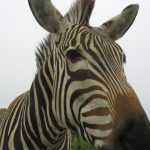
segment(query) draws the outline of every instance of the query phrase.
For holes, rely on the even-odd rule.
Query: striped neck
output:
[[[47,148],[58,149],[62,149],[69,150],[71,146],[70,145],[71,136],[67,131],[66,129],[59,121],[57,114],[56,102],[54,94],[54,75],[53,73],[54,63],[48,62],[48,61],[52,61],[52,59],[48,59],[47,61],[42,67],[38,72],[32,85],[30,90],[30,94],[29,99],[30,99],[29,103],[29,109],[28,113],[31,115],[26,115],[31,118],[29,118],[31,123],[31,127],[32,131],[31,131],[35,138],[38,142],[36,143],[43,148]],[[50,70],[52,71],[50,73],[49,69]]]

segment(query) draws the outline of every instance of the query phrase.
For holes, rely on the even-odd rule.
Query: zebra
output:
[[[0,123],[1,123],[6,111],[6,109],[5,108],[1,108],[0,111]]]
[[[98,27],[93,27],[89,25],[89,20],[94,6],[95,0],[77,0],[64,17],[61,14],[49,0],[28,0],[30,8],[37,21],[43,28],[49,32],[49,35],[41,45],[36,53],[37,59],[38,70],[29,90],[16,98],[9,106],[1,123],[0,130],[0,150],[15,149],[34,149],[71,150],[69,130],[75,132],[79,135],[86,141],[91,144],[97,149],[104,150],[146,150],[150,149],[150,127],[148,119],[144,110],[135,92],[127,81],[124,71],[123,65],[125,61],[125,55],[122,49],[115,41],[122,37],[132,24],[137,14],[139,8],[138,4],[129,5],[118,15]]]

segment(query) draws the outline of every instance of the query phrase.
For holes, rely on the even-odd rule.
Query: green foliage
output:
[[[82,139],[81,138],[79,139],[75,136],[73,140],[72,149],[73,150],[97,150],[95,148],[86,142]]]

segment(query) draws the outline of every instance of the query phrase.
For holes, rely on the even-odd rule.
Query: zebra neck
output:
[[[30,90],[29,110],[29,114],[30,118],[27,119],[30,120],[30,126],[32,126],[32,134],[34,134],[36,139],[40,143],[41,147],[47,148],[51,147],[53,149],[57,149],[57,147],[63,149],[70,149],[70,138],[68,133],[67,135],[67,130],[59,123],[57,115],[55,108],[55,103],[53,99],[52,83],[51,80],[48,75],[44,72],[43,68],[36,76]]]

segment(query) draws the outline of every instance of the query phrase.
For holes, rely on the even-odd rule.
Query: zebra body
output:
[[[147,142],[150,137],[150,128],[148,120],[144,111],[134,91],[127,81],[124,73],[123,64],[125,60],[125,55],[122,49],[115,41],[121,37],[128,30],[135,18],[138,10],[138,5],[131,5],[124,9],[122,13],[97,28],[89,26],[89,20],[94,4],[95,0],[78,0],[64,17],[56,9],[49,0],[29,0],[30,7],[36,19],[43,28],[50,32],[50,35],[40,47],[37,56],[38,71],[32,84],[30,90],[16,98],[7,110],[0,127],[0,149],[5,150],[12,149],[41,149],[64,150],[71,149],[71,141],[70,130],[80,135],[84,140],[93,145],[98,149],[107,150],[130,150],[147,150],[141,146],[137,144],[141,138],[141,134],[144,137],[142,143],[148,148],[150,148],[149,142]],[[146,133],[139,129],[144,126]],[[136,133],[136,138],[131,137]],[[131,136],[125,136],[131,134]]]
[[[64,132],[62,128],[56,128],[55,130],[55,125],[50,125],[54,127],[52,131],[47,127],[43,128],[40,126],[44,126],[45,121],[40,119],[40,114],[37,113],[39,112],[33,111],[33,105],[37,105],[35,108],[40,104],[35,103],[35,99],[32,98],[32,96],[36,96],[32,92],[29,91],[22,94],[15,99],[12,104],[8,107],[6,115],[4,119],[3,120],[2,124],[5,124],[5,128],[4,128],[0,130],[0,134],[4,136],[1,137],[1,141],[6,141],[4,142],[8,144],[4,144],[0,149],[9,149],[13,150],[20,149],[36,149],[34,150],[41,149],[65,149],[63,150],[71,149],[71,138],[70,131],[68,131],[65,135],[63,132]],[[57,135],[58,130],[62,130],[62,133],[60,134]],[[3,134],[7,129],[7,133]],[[34,103],[31,103],[32,100],[34,100]],[[50,135],[46,138],[46,137],[47,135]],[[46,119],[50,119],[52,118],[48,118]]]
[[[6,110],[5,108],[1,108],[0,111],[0,124],[5,114]]]

